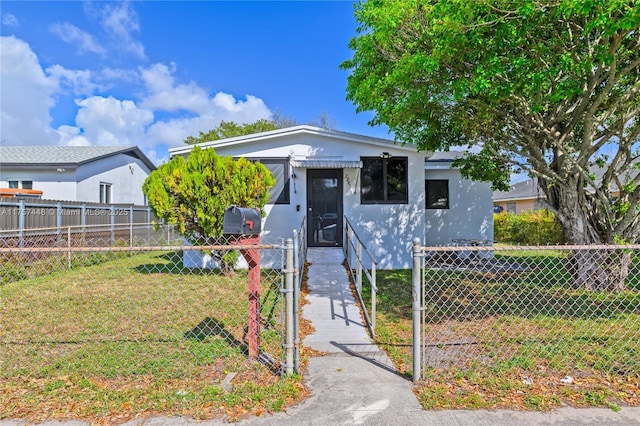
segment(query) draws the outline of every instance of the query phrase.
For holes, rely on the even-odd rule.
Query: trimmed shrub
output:
[[[494,214],[494,238],[496,242],[514,244],[529,245],[564,244],[565,240],[562,229],[554,214],[550,210],[544,209],[532,212],[525,212],[518,214],[504,212]]]

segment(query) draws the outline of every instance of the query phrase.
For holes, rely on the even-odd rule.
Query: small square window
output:
[[[19,181],[17,180],[9,180],[8,183],[9,188],[19,188]]]
[[[426,209],[449,209],[449,195],[448,180],[425,180],[426,205]]]
[[[23,181],[21,182],[22,186],[22,189],[29,189],[29,190],[33,189],[33,181]]]

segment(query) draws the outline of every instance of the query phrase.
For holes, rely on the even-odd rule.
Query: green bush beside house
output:
[[[526,212],[518,214],[504,212],[494,214],[494,240],[499,243],[504,243],[524,245],[533,245],[564,244],[566,241],[561,227],[555,215],[549,210],[544,209],[532,212]]]

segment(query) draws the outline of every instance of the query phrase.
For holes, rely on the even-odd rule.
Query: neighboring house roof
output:
[[[417,152],[416,146],[412,144],[402,144],[389,140],[322,128],[306,125],[300,125],[259,133],[229,138],[208,142],[199,143],[196,145],[204,148],[226,147],[230,146],[274,139],[290,136],[305,135],[313,135],[322,136],[345,141],[391,148],[402,149],[413,152]],[[185,146],[169,149],[171,156],[187,154],[192,150],[195,145],[185,145]]]
[[[152,171],[157,167],[147,158],[137,146],[0,146],[0,164],[5,165],[33,167],[42,165],[77,166],[118,154],[123,154],[138,158]]]
[[[44,192],[40,190],[27,189],[19,188],[0,188],[0,197],[16,197],[18,196],[23,197],[27,197],[40,198]]]
[[[531,178],[524,181],[512,185],[509,191],[495,191],[493,197],[494,202],[498,202],[524,200],[542,200],[546,199],[544,192],[539,187],[537,178]],[[633,162],[634,167],[629,167],[629,172],[618,176],[622,184],[635,180],[637,181],[640,177],[640,172],[634,168],[637,162]],[[588,170],[596,176],[596,182],[599,182],[607,169],[594,165]],[[610,187],[610,191],[615,193],[619,190],[616,184],[612,183]]]
[[[509,201],[537,199],[543,199],[545,198],[544,194],[538,185],[537,179],[533,178],[513,184],[509,191],[498,191],[494,192],[493,197],[494,202]]]

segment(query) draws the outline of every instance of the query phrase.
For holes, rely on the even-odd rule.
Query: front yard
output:
[[[280,280],[264,270],[263,287],[261,349],[267,355],[265,363],[249,362],[246,355],[245,328],[247,321],[247,271],[238,271],[233,279],[214,272],[181,268],[181,254],[173,252],[152,252],[103,259],[92,266],[82,267],[7,283],[0,286],[0,419],[19,418],[32,422],[54,419],[82,418],[97,423],[111,424],[154,414],[191,416],[197,419],[224,417],[232,420],[246,416],[281,410],[287,405],[303,398],[306,392],[299,377],[281,377],[277,370],[280,364],[282,335],[279,322],[280,307],[276,295]],[[223,386],[226,378],[233,387]]]
[[[640,264],[636,255],[628,281],[628,290],[618,293],[592,292],[570,288],[566,283],[561,254],[553,251],[532,253],[521,252],[497,253],[498,257],[529,266],[529,272],[498,274],[426,271],[426,282],[423,339],[424,378],[415,389],[424,409],[489,409],[500,408],[546,410],[562,405],[607,407],[640,406]],[[401,372],[410,378],[412,371],[412,317],[411,270],[378,271],[378,311],[376,331],[376,342],[388,352]]]

